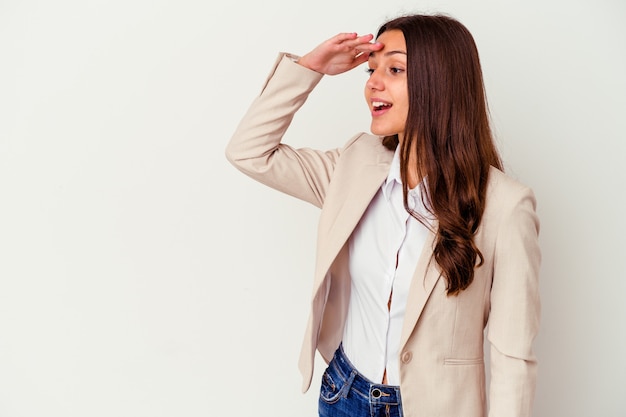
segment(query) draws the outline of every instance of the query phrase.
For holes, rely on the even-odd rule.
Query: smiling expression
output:
[[[376,40],[384,44],[384,48],[379,51],[371,53],[368,62],[368,71],[370,75],[365,87],[365,95],[372,117],[371,132],[376,135],[385,136],[398,134],[400,140],[402,140],[407,118],[408,108],[407,63],[406,45],[403,33],[399,30],[389,30],[381,34]]]

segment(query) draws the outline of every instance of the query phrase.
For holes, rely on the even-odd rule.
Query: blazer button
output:
[[[403,353],[401,357],[401,361],[406,364],[410,362],[412,359],[412,353],[409,351],[407,351]]]

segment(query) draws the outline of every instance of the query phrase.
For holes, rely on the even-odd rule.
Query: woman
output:
[[[441,15],[412,15],[400,17],[382,25],[373,43],[373,35],[339,34],[300,58],[285,53],[280,56],[262,90],[246,114],[227,147],[227,158],[240,170],[260,182],[321,207],[317,258],[310,318],[300,358],[304,392],[310,387],[316,348],[328,364],[322,379],[319,416],[483,417],[487,412],[483,343],[485,334],[491,345],[489,416],[530,416],[532,409],[537,366],[532,346],[539,324],[538,274],[540,257],[535,199],[530,189],[505,175],[489,127],[485,94],[478,55],[471,33],[457,20]],[[309,149],[295,149],[280,142],[295,113],[324,74],[340,74],[367,62],[369,75],[364,92],[371,111],[371,134],[358,133],[341,148],[323,152]]]

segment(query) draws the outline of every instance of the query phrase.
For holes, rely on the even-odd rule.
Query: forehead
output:
[[[403,33],[399,30],[394,29],[383,32],[377,39],[377,41],[383,43],[384,47],[379,51],[370,54],[370,58],[375,58],[389,56],[406,57],[406,45]]]

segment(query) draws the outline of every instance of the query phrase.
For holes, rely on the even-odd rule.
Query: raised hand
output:
[[[308,53],[301,57],[298,61],[299,64],[323,74],[334,75],[342,73],[352,69],[367,61],[370,52],[377,51],[383,48],[383,44],[379,42],[372,42],[373,34],[359,36],[355,33],[341,33],[325,41]]]

